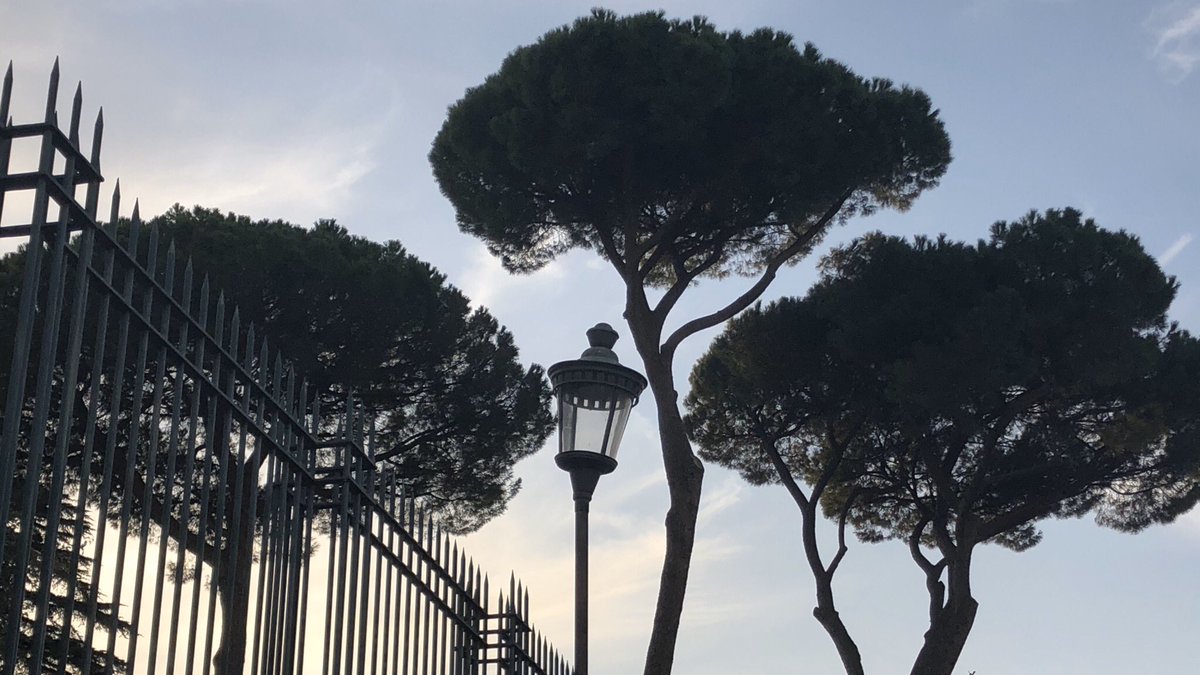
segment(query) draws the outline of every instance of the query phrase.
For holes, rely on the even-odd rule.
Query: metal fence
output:
[[[11,122],[12,65],[5,76],[0,104],[0,241],[21,241],[24,250],[0,260],[0,582],[0,673],[355,673],[416,675],[508,673],[570,675],[570,666],[528,623],[528,593],[511,578],[499,589],[420,506],[385,463],[375,463],[370,419],[352,400],[327,415],[302,381],[201,275],[133,211],[127,227],[118,228],[121,195],[114,189],[107,224],[98,224],[102,116],[97,117],[89,155],[80,144],[81,93],[76,91],[66,133],[57,125],[58,64],[54,64],[43,122],[15,125]],[[3,222],[5,198],[32,193],[29,222]],[[14,141],[36,143],[36,168],[9,171]]]

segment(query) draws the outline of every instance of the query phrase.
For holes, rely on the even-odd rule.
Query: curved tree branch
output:
[[[852,188],[845,191],[841,197],[808,229],[770,259],[758,280],[745,292],[720,310],[687,322],[672,333],[663,344],[663,354],[672,354],[683,340],[698,332],[725,322],[749,306],[758,299],[774,279],[780,267],[790,259],[806,249],[824,231],[853,193]]]

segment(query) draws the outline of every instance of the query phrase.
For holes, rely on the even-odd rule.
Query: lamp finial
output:
[[[601,322],[586,331],[590,347],[581,354],[581,359],[614,363],[619,363],[619,359],[612,349],[619,336],[617,332],[609,324]]]

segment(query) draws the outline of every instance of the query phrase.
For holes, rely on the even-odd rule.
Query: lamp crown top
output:
[[[581,359],[618,363],[619,359],[612,349],[619,336],[617,332],[609,324],[601,322],[586,331],[590,347],[581,354]]]

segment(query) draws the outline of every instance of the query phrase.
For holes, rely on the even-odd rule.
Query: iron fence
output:
[[[119,228],[120,186],[112,192],[109,220],[98,223],[102,115],[97,116],[88,155],[80,147],[82,92],[77,88],[65,134],[57,122],[58,64],[54,64],[43,121],[18,125],[11,122],[12,65],[5,75],[0,107],[0,238],[23,242],[23,251],[0,259],[0,497],[0,673],[334,673],[426,675],[507,673],[569,675],[570,666],[528,622],[528,592],[512,578],[499,590],[403,485],[386,462],[375,462],[371,417],[352,401],[327,415],[303,381],[205,280],[133,208],[127,229]],[[28,171],[9,171],[13,144],[21,138],[36,141],[38,163]],[[29,222],[4,223],[5,197],[32,192]]]

